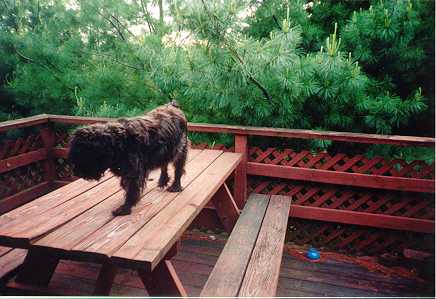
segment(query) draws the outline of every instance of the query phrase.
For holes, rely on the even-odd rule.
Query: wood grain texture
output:
[[[40,149],[25,153],[15,156],[2,160],[0,160],[0,173],[3,173],[29,164],[34,163],[38,161],[46,159],[47,155],[47,150],[45,149]]]
[[[230,233],[233,229],[234,225],[235,225],[240,214],[240,212],[226,184],[224,183],[212,198],[211,202],[212,202],[216,210],[218,216],[222,224],[227,232]]]
[[[239,292],[239,297],[274,297],[276,292],[283,252],[284,243],[287,227],[289,209],[291,204],[291,198],[287,196],[272,195],[270,199],[268,207],[249,263]]]
[[[174,296],[186,298],[188,296],[186,291],[177,274],[170,260],[165,260],[160,262],[152,273],[148,273],[141,270],[137,270],[139,275],[150,296]]]
[[[181,236],[201,210],[225,181],[230,174],[237,166],[241,158],[241,154],[231,153],[222,153],[216,160],[207,167],[207,169],[198,176],[193,183],[188,186],[160,213],[149,222],[123,245],[111,258],[115,262],[124,265],[126,264],[134,266],[144,267],[149,270],[153,270],[155,266],[159,263],[171,247]]]
[[[390,144],[404,146],[418,146],[435,147],[435,139],[430,137],[403,136],[395,135],[385,135],[343,132],[306,130],[296,129],[273,128],[263,127],[249,127],[218,124],[196,123],[188,123],[188,131],[195,132],[226,133],[233,134],[257,136],[283,137],[290,138],[313,139],[319,139],[340,141],[364,143],[375,144]],[[89,124],[99,122],[107,122],[115,119],[104,118],[78,117],[59,115],[47,115],[50,121],[61,123],[80,124]]]
[[[111,212],[113,210],[124,202],[124,193],[120,190],[102,202],[93,207],[61,227],[55,230],[32,244],[36,247],[44,247],[63,252],[72,250],[73,247],[98,230],[103,226],[113,220],[114,218]],[[149,177],[152,181],[148,183],[147,188],[143,191],[142,196],[143,197],[157,187],[157,182],[160,174],[160,170],[155,170],[151,172]],[[189,165],[190,161],[202,152],[198,150],[189,151],[187,160]],[[142,205],[141,201],[138,205]]]
[[[371,213],[334,209],[316,207],[293,205],[290,210],[289,215],[294,218],[298,218],[316,220],[335,222],[342,223],[381,228],[429,233],[435,234],[435,222],[432,220],[422,219]]]
[[[202,297],[207,297],[226,296],[233,297],[237,296],[248,264],[261,227],[262,223],[269,201],[269,195],[252,194],[248,200],[235,226],[204,287],[200,295]]]
[[[247,171],[248,149],[248,141],[246,135],[235,135],[235,152],[242,154],[242,158],[240,163],[235,171],[234,182],[234,195],[237,206],[241,209],[244,207],[245,202],[247,199]]]
[[[0,123],[0,132],[2,132],[13,129],[32,126],[40,124],[48,123],[49,119],[47,114],[42,114],[38,115],[20,119],[1,122]]]
[[[21,206],[21,205],[25,204],[46,193],[52,190],[48,182],[43,182],[5,198],[0,200],[0,214],[6,213]]]
[[[9,250],[5,253],[0,255],[0,279],[15,269],[20,265],[22,264],[27,253],[27,250],[21,249],[14,249],[8,248]],[[7,247],[2,247],[1,249]]]
[[[116,217],[75,245],[72,249],[75,255],[92,257],[99,256],[103,258],[109,257],[125,243],[151,219],[170,203],[179,193],[170,193],[156,188],[146,194],[132,211],[132,214],[121,217]],[[197,176],[203,172],[206,167],[221,155],[221,151],[204,150],[187,163],[186,169],[186,173],[181,180],[182,187],[186,188]]]
[[[71,184],[67,185],[36,199],[29,203],[0,216],[0,231],[7,226],[13,226],[16,222],[20,222],[24,219],[32,217],[33,218],[83,193],[114,176],[109,172],[97,182],[89,182],[81,179],[73,182]]]
[[[349,173],[315,169],[306,169],[295,167],[276,165],[272,165],[261,163],[248,162],[247,167],[247,173],[252,175],[276,177],[290,179],[325,183],[382,189],[403,191],[426,192],[435,193],[435,181],[428,179],[417,179],[396,177],[376,175],[371,175],[356,173]]]
[[[11,240],[17,240],[17,245],[22,246],[23,242],[29,243],[34,239],[41,236],[66,223],[107,198],[120,189],[118,178],[111,178],[88,191],[77,196],[71,200],[65,202],[33,218],[21,219],[21,221],[14,223],[14,226],[0,227],[0,244],[4,239],[8,239],[9,245]]]

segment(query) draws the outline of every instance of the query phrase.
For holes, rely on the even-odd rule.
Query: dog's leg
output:
[[[181,183],[180,180],[185,171],[184,169],[187,157],[187,147],[186,144],[180,153],[176,158],[174,161],[175,173],[174,181],[171,186],[167,189],[167,191],[172,192],[178,192],[182,191]]]
[[[121,206],[113,211],[112,213],[114,216],[127,215],[131,213],[131,209],[139,200],[142,187],[141,185],[144,181],[137,178],[121,178],[121,187],[126,191],[125,203]]]
[[[161,167],[161,173],[158,184],[158,187],[163,188],[167,185],[169,181],[168,170],[168,164],[165,164],[165,165]]]

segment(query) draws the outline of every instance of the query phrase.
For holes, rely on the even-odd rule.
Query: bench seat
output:
[[[7,247],[0,246],[0,288],[4,287],[3,286],[15,272],[15,271],[23,262],[27,252],[27,250],[23,249],[15,249]]]
[[[291,198],[286,196],[252,194],[249,198],[222,252],[200,295],[202,297],[275,297],[279,276]]]

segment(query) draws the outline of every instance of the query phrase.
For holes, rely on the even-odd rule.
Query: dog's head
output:
[[[81,128],[74,132],[70,141],[69,160],[73,166],[73,171],[74,175],[88,180],[99,180],[103,175],[106,169],[110,168],[113,157],[112,142],[110,134],[105,133],[103,125],[95,125],[87,127]]]

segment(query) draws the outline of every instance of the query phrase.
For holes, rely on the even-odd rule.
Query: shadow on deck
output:
[[[367,261],[363,267],[362,259],[343,256],[321,252],[322,256],[321,261],[315,263],[306,261],[301,257],[302,248],[288,246],[284,252],[278,288],[277,296],[307,297],[338,296],[367,297],[402,296],[434,296],[434,282],[423,280],[404,268],[385,267],[372,261]],[[187,291],[189,296],[198,296],[214,266],[223,248],[225,240],[219,236],[207,235],[200,233],[188,233],[183,239],[181,249],[173,259],[174,265]],[[62,261],[58,266],[47,291],[35,290],[21,290],[8,288],[0,293],[6,295],[88,295],[92,293],[100,266],[96,264],[68,261]],[[139,278],[133,270],[120,270],[111,292],[111,296],[143,296],[147,295]]]

